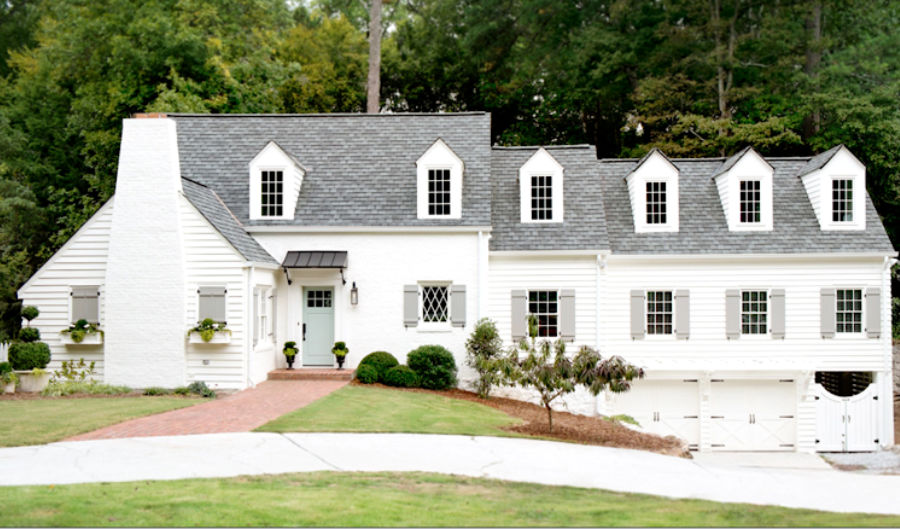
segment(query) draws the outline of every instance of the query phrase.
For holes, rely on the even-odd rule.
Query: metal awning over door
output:
[[[293,268],[299,268],[342,269],[347,266],[348,255],[348,251],[288,251],[281,266],[286,269]]]

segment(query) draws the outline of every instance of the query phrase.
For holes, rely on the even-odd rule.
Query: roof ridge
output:
[[[182,179],[205,188],[208,189],[213,190],[208,186],[200,182],[184,176],[181,176]]]
[[[488,111],[467,111],[463,112],[416,112],[382,113],[375,114],[363,113],[340,112],[332,113],[221,113],[217,114],[209,113],[167,113],[167,116],[172,117],[213,118],[304,118],[309,117],[313,118],[328,117],[367,117],[371,118],[382,117],[408,117],[412,116],[419,117],[427,116],[444,117],[470,116],[479,115],[489,115]]]
[[[587,149],[594,148],[594,146],[590,144],[567,144],[563,145],[525,145],[507,146],[493,145],[491,146],[492,150],[533,150],[543,148],[548,150],[553,149],[553,150],[568,149]]]

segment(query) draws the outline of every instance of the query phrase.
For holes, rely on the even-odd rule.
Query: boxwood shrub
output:
[[[416,387],[418,384],[418,377],[414,371],[407,366],[403,365],[398,365],[388,370],[385,375],[384,382],[386,385],[398,387]]]
[[[407,358],[407,365],[415,372],[419,379],[419,383],[423,388],[440,390],[455,387],[457,383],[456,373],[457,369],[453,355],[445,348],[439,345],[424,345],[410,352]]]
[[[371,353],[363,358],[357,368],[357,372],[363,365],[369,365],[376,369],[378,382],[383,382],[386,372],[393,367],[399,365],[398,359],[386,351],[377,351],[372,353]]]
[[[372,364],[360,364],[356,370],[356,377],[362,384],[373,384],[378,382],[378,371]]]
[[[8,359],[14,370],[25,370],[29,371],[37,368],[44,369],[50,361],[51,352],[49,347],[46,343],[40,342],[32,342],[30,343],[15,343],[10,346],[8,352]]]
[[[40,333],[38,329],[33,327],[24,327],[20,329],[18,336],[20,340],[27,343],[36,342],[40,340]]]

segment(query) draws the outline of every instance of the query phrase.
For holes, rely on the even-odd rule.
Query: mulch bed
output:
[[[546,409],[538,405],[514,399],[495,397],[482,399],[475,393],[459,389],[439,391],[416,388],[399,388],[375,384],[375,386],[393,390],[426,393],[473,402],[497,409],[509,415],[523,420],[522,424],[506,427],[505,430],[536,437],[549,438],[592,445],[643,450],[679,457],[691,458],[690,453],[682,441],[674,437],[664,437],[635,431],[607,419],[553,410],[553,429],[552,434],[548,429]],[[353,385],[362,384],[354,380]]]

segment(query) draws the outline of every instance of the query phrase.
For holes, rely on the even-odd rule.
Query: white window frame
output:
[[[253,344],[255,348],[261,345],[267,345],[272,344],[272,322],[269,317],[270,313],[272,287],[265,285],[257,285],[253,290],[253,308],[252,321],[254,328]]]
[[[826,191],[829,198],[828,218],[831,224],[835,226],[854,226],[857,222],[857,211],[855,194],[858,193],[856,182],[854,178],[849,176],[833,176],[829,181],[829,185]],[[851,218],[850,220],[834,220],[834,216],[835,212],[833,195],[835,182],[845,181],[850,183],[853,196],[849,201],[850,208],[849,211]]]
[[[633,221],[635,233],[653,233],[678,232],[680,225],[680,209],[679,204],[680,188],[679,184],[680,172],[676,166],[659,150],[654,150],[643,161],[638,168],[629,173],[626,178],[633,216]],[[647,183],[666,183],[666,223],[647,223]]]
[[[763,186],[761,180],[750,178],[741,178],[738,182],[738,194],[737,198],[738,206],[738,223],[742,225],[760,225],[763,221]],[[759,194],[757,202],[758,208],[758,219],[752,220],[744,220],[743,204],[751,202],[743,200],[745,191],[741,188],[745,183],[749,184],[756,183],[758,188],[754,191]]]
[[[426,186],[429,186],[426,191],[426,199],[427,218],[453,218],[454,203],[453,190],[453,170],[451,166],[446,166],[442,167],[438,166],[429,166],[426,171]],[[432,214],[430,211],[432,203],[431,201],[432,193],[430,187],[430,174],[435,171],[446,171],[449,173],[450,183],[450,189],[449,194],[450,200],[448,213]]]
[[[249,220],[289,220],[294,218],[299,192],[307,170],[288,154],[274,141],[270,141],[249,163]],[[278,216],[268,215],[263,215],[261,206],[262,176],[262,171],[281,171],[283,176],[282,199],[282,215]]]
[[[773,192],[774,170],[767,160],[754,150],[749,148],[731,168],[715,177],[715,183],[717,187],[729,230],[733,232],[764,231],[772,231],[774,226],[773,201]],[[741,222],[741,208],[740,185],[741,181],[760,181],[760,222]]]
[[[520,167],[518,174],[520,198],[520,222],[532,224],[561,223],[564,219],[564,167],[545,149],[541,147]],[[532,177],[551,176],[551,191],[552,213],[549,219],[532,219]]]
[[[772,329],[771,312],[771,293],[769,289],[759,288],[745,288],[740,290],[740,297],[739,301],[740,305],[739,312],[740,335],[741,339],[759,337],[765,337],[770,335]],[[764,293],[766,310],[765,313],[765,328],[764,332],[758,333],[744,333],[744,293]]]
[[[554,335],[542,336],[540,334],[540,323],[539,326],[539,331],[536,340],[543,340],[556,339],[560,337],[560,328],[561,324],[560,317],[560,308],[561,298],[559,289],[551,288],[537,288],[527,290],[526,295],[526,316],[530,316],[533,314],[539,316],[543,313],[531,313],[531,294],[534,293],[546,292],[555,294],[556,298],[556,312],[547,312],[546,315],[556,315],[556,320],[555,329],[556,331]],[[526,335],[528,332],[527,323],[526,325]],[[541,303],[539,300],[535,303]]]
[[[846,338],[862,338],[866,336],[866,301],[865,297],[866,289],[861,287],[838,287],[835,289],[834,320],[834,336]],[[858,291],[860,294],[859,303],[860,301],[860,331],[839,331],[838,313],[839,291]]]
[[[644,208],[645,212],[644,217],[646,226],[667,226],[669,217],[668,204],[669,198],[668,182],[663,179],[647,179],[644,183]],[[650,211],[650,203],[647,199],[650,194],[663,197],[658,203],[662,206],[661,211]],[[661,222],[651,222],[649,218],[664,218],[665,220]],[[647,189],[654,185],[659,187],[653,191]]]
[[[676,289],[670,288],[649,288],[644,291],[644,333],[646,338],[653,339],[674,339],[676,336],[675,322],[676,324]],[[671,320],[670,324],[671,328],[670,332],[656,333],[650,331],[651,324],[650,323],[650,293],[668,293],[671,298],[670,302],[671,306]]]
[[[448,331],[452,329],[452,311],[451,307],[452,301],[451,289],[453,283],[448,281],[424,281],[418,283],[418,305],[417,309],[419,322],[418,329],[422,331]],[[426,322],[424,317],[425,305],[425,288],[433,288],[437,287],[446,289],[446,321],[432,321]]]
[[[462,215],[462,194],[464,170],[463,160],[439,137],[419,158],[416,162],[417,196],[417,219],[460,219]],[[428,174],[430,170],[449,170],[450,174],[450,215],[433,215],[429,214]]]
[[[260,219],[282,219],[286,217],[285,214],[286,208],[285,199],[287,194],[286,191],[288,187],[288,173],[284,168],[268,167],[261,167],[258,169],[259,175],[259,186],[258,190],[259,196],[259,210],[257,213]],[[262,188],[262,175],[267,172],[280,172],[282,176],[282,180],[281,203],[282,213],[275,215],[264,214],[262,200],[263,193]]]

